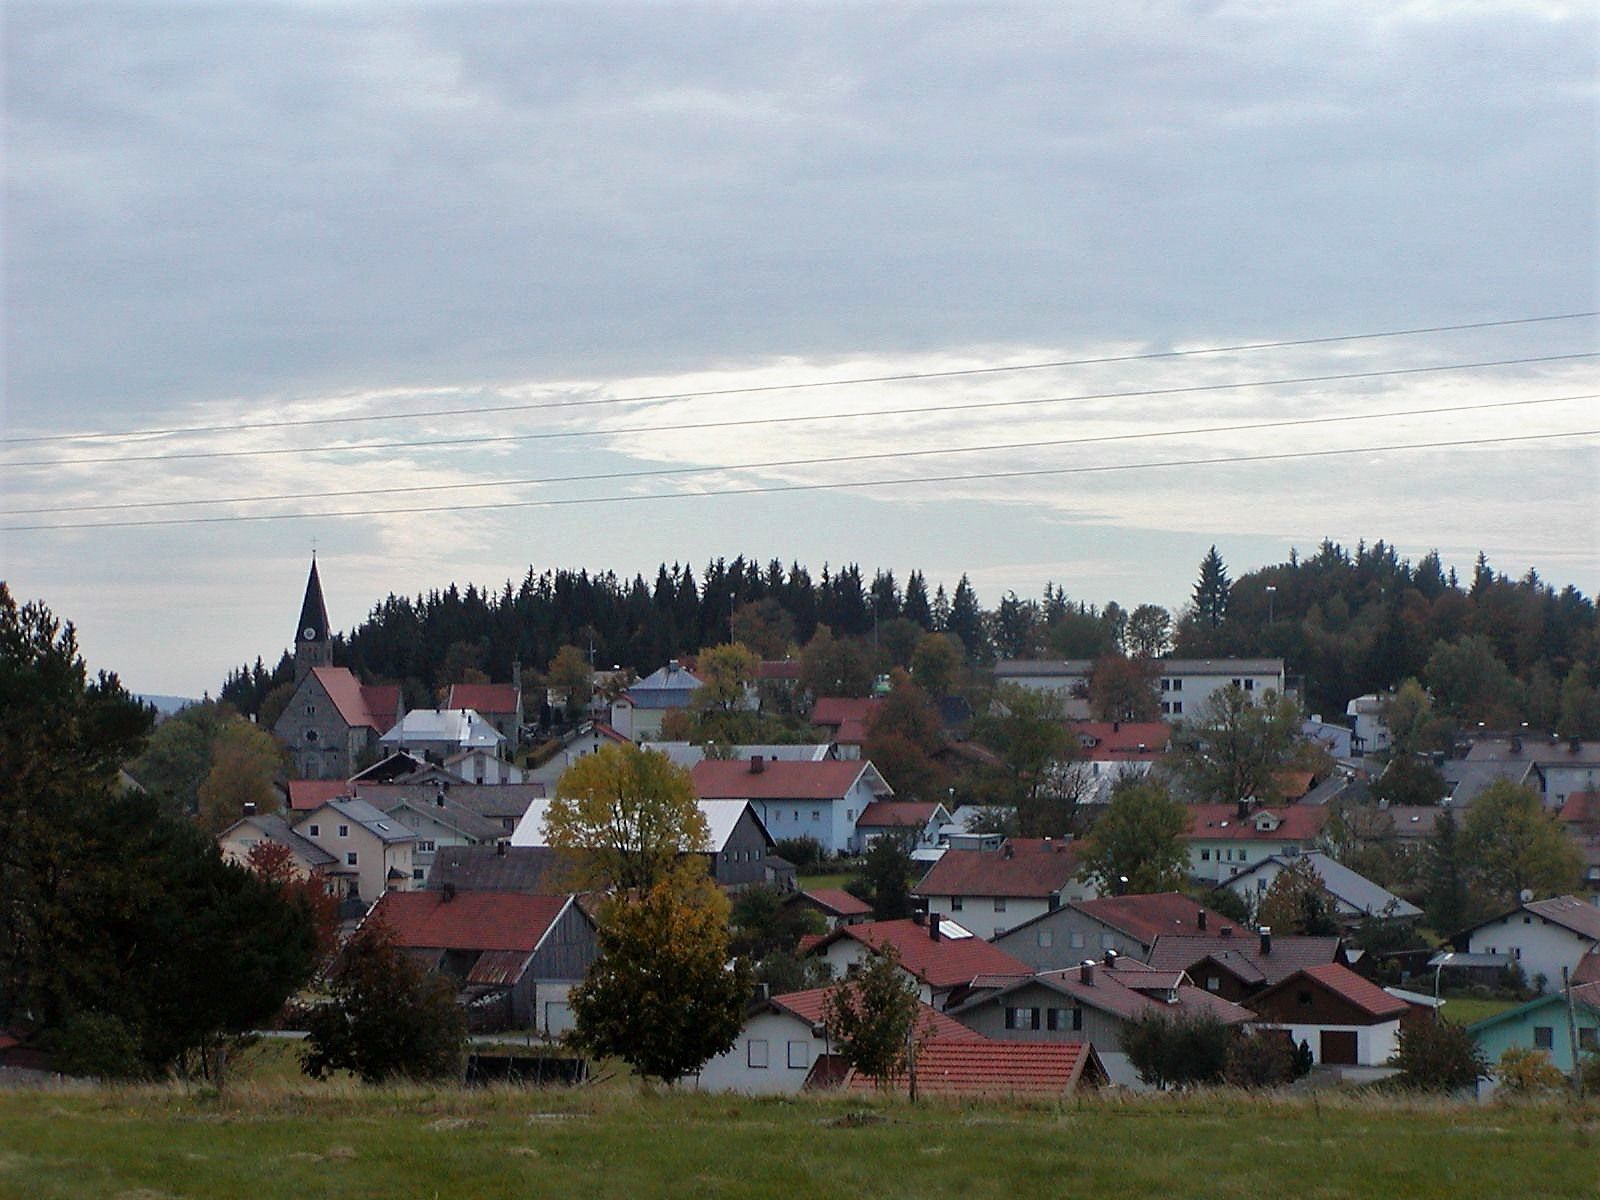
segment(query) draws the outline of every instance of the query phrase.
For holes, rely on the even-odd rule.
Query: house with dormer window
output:
[[[1190,829],[1184,839],[1189,851],[1191,876],[1218,884],[1274,855],[1292,858],[1318,848],[1329,814],[1325,806],[1294,805],[1277,807],[1255,806],[1243,801],[1236,805],[1203,804],[1190,806]]]

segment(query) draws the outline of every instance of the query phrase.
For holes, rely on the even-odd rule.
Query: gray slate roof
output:
[[[1320,851],[1313,851],[1297,857],[1309,864],[1329,894],[1353,908],[1368,914],[1403,919],[1419,918],[1423,911]],[[1258,864],[1241,871],[1215,890],[1221,890],[1258,874],[1270,863],[1284,868],[1295,862],[1296,858],[1284,855],[1272,855]]]
[[[354,823],[358,824],[386,843],[397,843],[415,840],[416,835],[370,803],[360,799],[340,799],[330,801],[325,805]]]
[[[426,890],[437,891],[449,883],[459,891],[506,891],[545,895],[561,895],[568,891],[570,861],[558,851],[545,847],[505,847],[503,854],[494,845],[441,847],[437,850],[425,884]]]

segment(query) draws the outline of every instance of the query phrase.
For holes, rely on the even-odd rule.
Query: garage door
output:
[[[1329,1065],[1357,1065],[1357,1034],[1353,1031],[1332,1031],[1324,1030],[1320,1037],[1320,1062]]]
[[[555,1037],[573,1028],[574,1024],[570,1007],[566,1001],[547,1001],[544,1005],[544,1011],[542,1025],[543,1030]]]

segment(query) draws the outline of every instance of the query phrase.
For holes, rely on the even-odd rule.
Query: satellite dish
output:
[[[1520,902],[1525,904],[1532,901],[1534,897],[1534,893],[1531,889],[1523,888],[1519,894],[1519,898]]]

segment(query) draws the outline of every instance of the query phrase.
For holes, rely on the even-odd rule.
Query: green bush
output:
[[[798,871],[806,871],[823,863],[827,856],[823,847],[817,839],[807,836],[793,838],[779,839],[775,842],[776,853],[794,865]]]
[[[118,1016],[96,1012],[81,1012],[70,1017],[49,1037],[48,1048],[52,1050],[56,1069],[65,1075],[105,1079],[126,1079],[142,1077],[146,1072],[138,1041],[132,1030]]]

